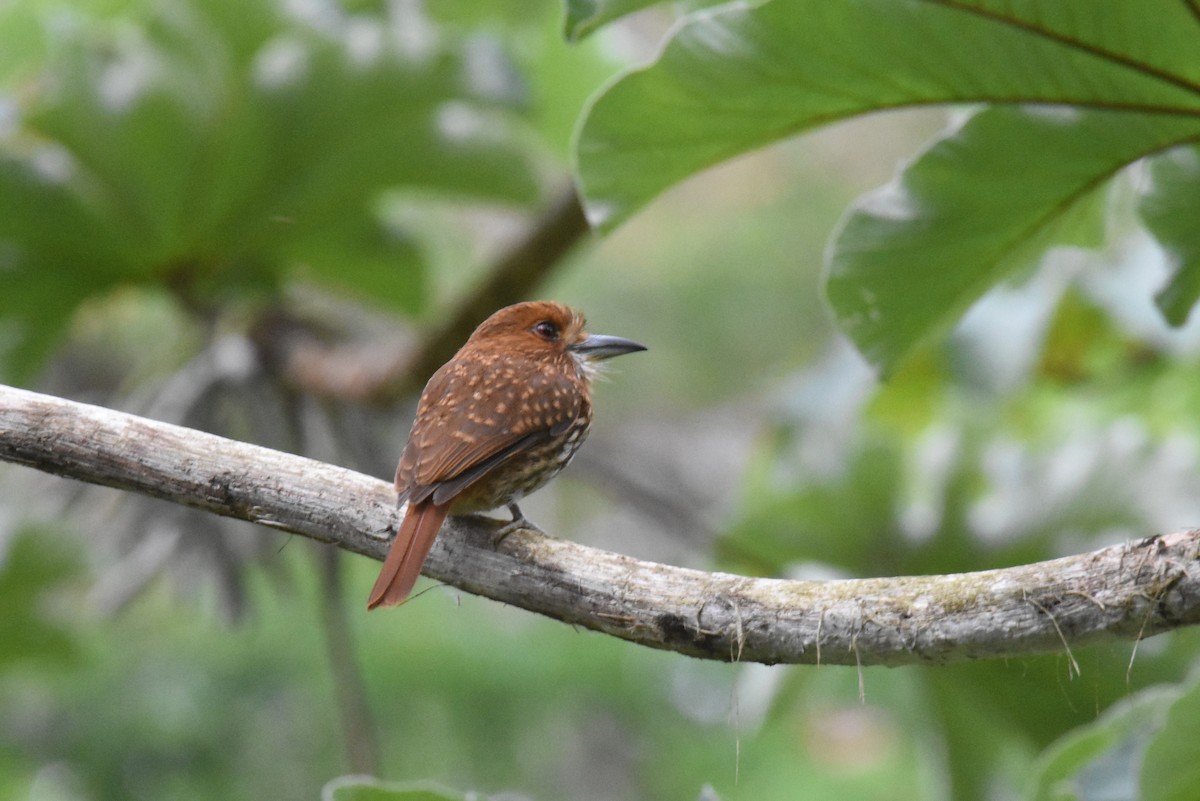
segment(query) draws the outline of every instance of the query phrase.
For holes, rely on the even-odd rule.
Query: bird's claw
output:
[[[501,526],[495,533],[492,538],[493,547],[498,546],[504,539],[517,530],[526,529],[540,533],[544,533],[540,528],[526,518],[517,505],[518,504],[508,504],[508,508],[513,517],[511,521]]]

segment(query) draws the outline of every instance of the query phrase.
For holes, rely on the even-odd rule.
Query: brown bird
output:
[[[500,309],[481,324],[455,356],[432,376],[419,399],[416,417],[396,472],[395,485],[401,501],[409,505],[368,601],[368,609],[401,603],[409,594],[447,514],[467,514],[507,506],[514,519],[502,532],[527,524],[516,502],[548,482],[568,463],[588,434],[592,416],[590,383],[601,360],[647,348],[623,337],[586,334],[584,316],[560,303],[526,302]]]

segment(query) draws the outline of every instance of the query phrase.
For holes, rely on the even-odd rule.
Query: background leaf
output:
[[[1169,284],[1160,291],[1157,301],[1168,321],[1177,326],[1183,325],[1200,295],[1200,230],[1186,222],[1200,212],[1200,148],[1193,146],[1175,148],[1148,161],[1150,183],[1140,198],[1139,209],[1143,221],[1167,251],[1173,276]]]
[[[384,216],[383,193],[429,191],[486,203],[525,205],[540,192],[529,148],[517,143],[514,97],[467,68],[471,44],[462,39],[398,43],[392,18],[331,15],[316,22],[293,19],[265,4],[250,10],[228,0],[197,2],[144,9],[57,30],[39,86],[22,108],[20,134],[0,143],[0,202],[7,212],[0,226],[0,283],[14,287],[0,302],[15,326],[5,368],[13,375],[26,375],[43,359],[79,303],[123,284],[170,278],[177,291],[196,295],[189,302],[207,303],[215,295],[258,297],[300,277],[386,307],[416,313],[428,298],[423,251],[399,219]],[[66,292],[60,284],[62,264],[77,264],[93,281],[71,280]],[[32,298],[55,298],[27,317]],[[47,218],[59,221],[52,236],[42,224]],[[131,24],[139,12],[146,24]]]
[[[1170,706],[1162,726],[1149,743],[1139,772],[1141,798],[1145,801],[1185,801],[1193,796],[1200,781],[1200,765],[1195,758],[1195,745],[1200,735],[1200,682],[1193,680]]]
[[[1116,704],[1092,724],[1080,727],[1062,738],[1043,754],[1032,784],[1031,798],[1035,801],[1059,801],[1063,799],[1100,799],[1115,791],[1122,797],[1135,791],[1134,776],[1147,743],[1159,727],[1169,708],[1179,697],[1180,691],[1172,686],[1146,690],[1127,700]]]
[[[990,108],[977,113],[918,157],[894,183],[862,199],[851,211],[833,239],[829,255],[828,298],[846,332],[870,361],[887,371],[921,341],[946,330],[991,287],[1017,273],[1039,251],[1056,242],[1098,245],[1098,207],[1086,205],[1114,174],[1140,158],[1165,150],[1200,133],[1200,121],[1096,111]]]

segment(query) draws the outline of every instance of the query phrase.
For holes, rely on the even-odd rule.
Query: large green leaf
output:
[[[890,185],[861,199],[844,221],[829,251],[828,297],[841,324],[867,358],[886,371],[923,339],[948,327],[989,288],[1022,267],[1038,249],[1058,241],[1096,245],[1095,216],[1077,215],[1114,174],[1136,160],[1200,135],[1200,118],[1086,110],[995,107],[982,111],[930,147]],[[1093,223],[1082,232],[1068,229],[1082,217]]]
[[[1167,1],[1094,3],[1089,0],[951,3],[910,0],[857,0],[833,4],[810,0],[773,1],[692,14],[676,29],[655,63],[620,77],[595,98],[577,136],[575,158],[589,219],[601,229],[617,225],[665,187],[718,161],[829,122],[873,111],[934,104],[981,103],[993,104],[925,152],[893,185],[864,199],[849,216],[830,252],[828,295],[843,327],[876,366],[886,372],[918,343],[947,328],[980,296],[1054,242],[1098,241],[1100,190],[1115,173],[1141,158],[1200,141],[1200,30],[1187,6]],[[1159,165],[1147,218],[1181,262],[1175,282],[1160,301],[1177,322],[1200,291],[1189,262],[1198,207],[1178,166]]]
[[[694,14],[676,30],[659,58],[651,66],[625,74],[597,96],[587,113],[576,142],[577,168],[591,221],[600,227],[612,228],[669,185],[723,159],[829,122],[872,111],[929,104],[973,102],[1066,104],[1141,112],[1200,113],[1200,66],[1193,57],[1200,42],[1191,13],[1183,5],[1165,0],[1105,3],[1101,14],[1093,0],[1007,3],[947,3],[910,0],[855,0],[831,4],[820,0],[776,0],[752,7],[738,6]]]
[[[1195,145],[1176,149],[1152,159],[1149,165],[1151,180],[1140,201],[1139,210],[1145,223],[1166,250],[1174,271],[1173,279],[1158,295],[1158,303],[1168,320],[1175,325],[1183,325],[1200,294],[1200,227],[1196,223],[1200,216],[1200,148]]]

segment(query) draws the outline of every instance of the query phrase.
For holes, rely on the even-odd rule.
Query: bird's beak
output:
[[[645,346],[637,342],[621,337],[606,335],[590,335],[581,341],[569,346],[568,350],[594,361],[602,360],[628,353],[648,350]]]

